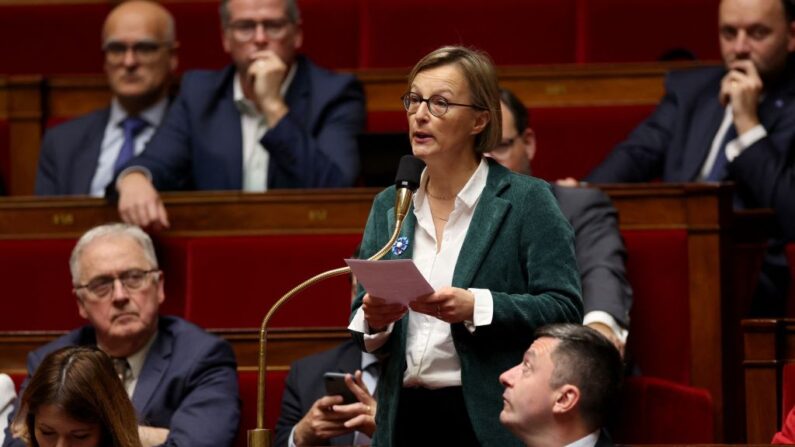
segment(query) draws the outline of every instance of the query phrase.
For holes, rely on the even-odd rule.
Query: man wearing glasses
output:
[[[364,96],[360,85],[353,76],[332,73],[317,67],[305,57],[296,54],[302,43],[303,36],[299,11],[295,0],[222,0],[220,8],[224,48],[234,63],[220,72],[188,72],[183,78],[180,94],[159,131],[143,154],[130,162],[115,184],[119,194],[119,212],[124,221],[142,226],[168,227],[168,218],[157,191],[186,189],[263,191],[274,188],[351,187],[358,173],[357,135],[363,128],[365,116]]]
[[[90,323],[28,354],[28,379],[46,355],[62,347],[77,345],[95,345],[112,357],[116,368],[139,417],[139,432],[144,447],[158,445],[203,447],[230,447],[237,431],[240,415],[235,357],[230,344],[179,318],[159,316],[159,307],[164,302],[163,274],[159,269],[151,239],[139,228],[124,224],[108,224],[91,229],[80,238],[71,254],[70,267],[79,314]],[[5,446],[21,447],[26,444],[6,430]]]
[[[53,128],[45,134],[40,154],[35,189],[37,195],[63,195],[86,194],[100,197],[104,195],[107,186],[125,163],[141,152],[161,122],[168,105],[168,94],[177,64],[174,20],[168,11],[155,2],[132,1],[118,5],[108,16],[104,24],[102,49],[105,55],[104,68],[113,97],[110,106]]]

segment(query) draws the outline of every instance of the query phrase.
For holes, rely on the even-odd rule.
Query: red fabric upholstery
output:
[[[658,60],[664,53],[677,48],[687,49],[701,60],[719,60],[717,17],[719,0],[586,0],[581,2],[581,14],[580,45],[578,62],[634,62]]]
[[[192,1],[188,2],[168,2],[163,4],[173,15],[175,21],[177,40],[181,43],[178,52],[179,59],[178,72],[195,69],[218,69],[230,63],[230,58],[225,52],[222,45],[222,35],[218,7],[219,2]]]
[[[408,132],[408,119],[405,111],[399,110],[401,111],[378,111],[368,112],[367,119],[367,132]],[[399,103],[399,98],[395,98],[395,102]]]
[[[647,377],[629,377],[625,381],[621,396],[618,417],[610,431],[616,444],[667,444],[680,443],[685,444],[714,443],[713,401],[707,390],[676,384],[665,380]]]
[[[626,106],[535,108],[530,110],[530,124],[536,135],[537,143],[537,153],[532,165],[534,175],[551,181],[566,177],[583,178],[604,159],[614,146],[622,141],[653,109],[653,105],[633,105]]]
[[[791,283],[789,292],[789,296],[787,314],[789,317],[795,316],[795,243],[789,243],[786,248],[787,254],[791,275]]]
[[[359,64],[360,14],[359,0],[299,0],[299,6],[301,10],[304,34],[302,52],[308,55],[315,63],[328,68],[357,68]]]
[[[0,271],[3,275],[5,287],[2,312],[0,312],[0,330],[8,331],[19,330],[66,330],[75,328],[84,322],[78,314],[74,297],[71,293],[71,279],[68,267],[68,260],[75,240],[2,240],[0,244]]]
[[[185,315],[185,306],[188,283],[187,267],[188,263],[188,249],[191,239],[174,237],[168,238],[160,238],[153,236],[159,265],[163,272],[164,282],[165,300],[160,309],[161,314],[181,316]]]
[[[627,273],[634,290],[634,300],[631,312],[630,333],[627,349],[631,358],[635,360],[643,375],[663,378],[682,384],[690,384],[690,347],[689,287],[687,234],[685,230],[622,230],[628,252]]]
[[[102,72],[101,29],[105,17],[112,7],[107,3],[93,3],[89,4],[3,5],[0,9],[0,49],[0,73],[9,74],[97,73]]]
[[[27,373],[13,373],[8,375],[10,376],[10,377],[14,383],[16,388],[17,392],[18,393],[22,384],[26,378],[27,377]]]
[[[190,244],[188,259],[188,287],[185,313],[188,319],[204,327],[215,328],[259,327],[262,318],[271,304],[297,284],[313,275],[329,269],[345,266],[343,259],[351,257],[361,235],[312,235],[206,238],[196,239]],[[346,326],[348,321],[350,305],[350,283],[347,275],[326,281],[307,290],[283,307],[273,320],[271,326],[291,327],[314,326]]]
[[[491,0],[485,5],[481,0],[402,0],[398,1],[363,1],[361,67],[391,67],[412,66],[424,55],[441,45],[460,44],[477,47],[488,52],[497,64],[506,65],[573,62],[575,55],[575,0]]]
[[[258,372],[254,370],[239,370],[238,374],[241,403],[241,421],[235,445],[237,447],[246,447],[247,430],[256,428],[257,402],[257,390]],[[266,378],[266,395],[265,424],[266,428],[274,429],[279,416],[287,371],[268,371]]]

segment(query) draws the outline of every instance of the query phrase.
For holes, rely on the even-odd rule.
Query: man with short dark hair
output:
[[[219,72],[191,72],[183,77],[180,93],[160,130],[142,155],[131,162],[119,176],[116,185],[119,195],[119,212],[124,221],[142,226],[167,227],[168,218],[157,191],[180,190],[229,190],[262,191],[275,188],[351,187],[358,173],[358,156],[356,136],[363,128],[365,118],[364,95],[360,83],[350,74],[335,74],[317,67],[307,58],[297,54],[303,40],[300,16],[295,0],[222,0],[221,5],[224,48],[234,63]]]
[[[671,72],[666,79],[666,94],[652,116],[638,126],[586,179],[590,182],[645,182],[660,178],[665,182],[734,181],[736,186],[736,204],[743,208],[773,208],[776,214],[780,241],[771,247],[765,262],[759,288],[754,299],[754,315],[782,315],[788,293],[789,273],[781,239],[795,240],[795,95],[795,5],[792,0],[721,0],[719,10],[719,39],[724,66]]]
[[[110,224],[93,228],[82,236],[71,253],[70,266],[79,314],[90,323],[28,354],[28,380],[46,355],[62,347],[76,345],[95,345],[114,359],[115,366],[139,417],[139,432],[143,446],[230,447],[237,432],[240,414],[235,356],[229,344],[180,318],[159,315],[159,307],[164,302],[163,272],[159,270],[151,238],[139,228],[124,224]],[[12,437],[7,429],[4,447],[20,447],[25,445],[23,441]]]
[[[628,336],[630,310],[633,298],[632,289],[626,276],[625,262],[626,252],[618,227],[618,213],[611,203],[609,197],[598,189],[569,187],[553,184],[552,191],[563,214],[572,225],[575,235],[575,251],[581,278],[584,313],[583,323],[597,330],[610,339],[622,353]],[[532,162],[536,153],[535,133],[529,126],[529,114],[523,103],[510,91],[501,88],[502,132],[502,142],[493,150],[486,154],[514,172],[530,175]]]
[[[104,68],[113,97],[109,108],[99,110],[55,127],[46,132],[41,148],[35,186],[36,195],[88,195],[103,197],[108,185],[124,164],[142,151],[165,115],[168,104],[168,95],[177,65],[175,30],[174,21],[169,12],[156,2],[136,0],[122,3],[111,11],[104,23],[102,34],[102,46],[105,56]]]
[[[623,367],[619,353],[607,339],[588,327],[570,324],[544,326],[536,331],[536,339],[526,352],[521,363],[500,375],[500,381],[506,388],[503,395],[504,405],[499,421],[528,446],[537,447],[557,447],[575,444],[579,447],[606,447],[612,445],[612,441],[602,429],[616,399],[623,375]]]

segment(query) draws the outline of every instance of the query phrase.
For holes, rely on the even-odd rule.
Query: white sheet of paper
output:
[[[419,271],[413,261],[408,259],[400,260],[373,261],[356,259],[346,259],[345,261],[364,288],[372,296],[377,297],[393,303],[401,303],[406,305],[417,298],[434,292],[433,288],[425,279]]]

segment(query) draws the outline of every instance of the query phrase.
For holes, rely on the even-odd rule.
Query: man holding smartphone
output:
[[[276,426],[275,447],[311,445],[368,445],[375,428],[376,403],[373,397],[379,371],[377,359],[371,354],[362,352],[354,340],[348,340],[335,348],[298,360],[292,364],[285,385],[280,416]],[[336,394],[347,388],[358,400],[346,404],[342,394]],[[339,374],[345,375],[344,384],[338,381]]]
[[[733,181],[736,186],[736,205],[741,208],[773,208],[778,222],[777,241],[771,245],[754,300],[752,313],[757,316],[781,315],[786,302],[789,274],[781,242],[795,239],[795,164],[795,34],[795,2],[791,0],[721,0],[719,8],[719,39],[724,65],[673,72],[667,76],[665,96],[652,115],[632,132],[585,180],[596,183],[645,182],[661,178],[664,182]]]

